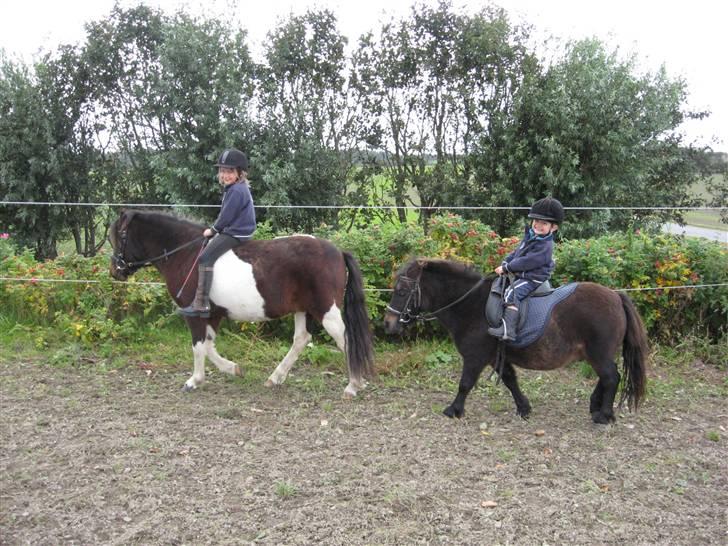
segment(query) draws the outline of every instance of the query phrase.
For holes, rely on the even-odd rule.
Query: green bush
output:
[[[718,243],[669,235],[648,235],[638,232],[611,235],[589,240],[569,240],[558,243],[555,250],[556,270],[552,279],[555,286],[575,281],[593,281],[615,289],[648,287],[654,290],[628,292],[641,314],[652,338],[676,344],[691,333],[717,340],[725,336],[728,311],[728,288],[670,289],[675,286],[728,283],[728,249]],[[93,258],[62,256],[52,261],[37,263],[29,252],[16,253],[7,239],[0,239],[0,277],[45,279],[41,281],[0,281],[0,295],[4,304],[3,314],[19,322],[52,325],[82,342],[89,343],[106,339],[129,339],[174,313],[174,304],[163,286],[144,284],[160,280],[154,267],[141,269],[126,283],[113,283],[109,273],[109,255],[103,253]],[[518,238],[502,238],[486,225],[451,214],[433,217],[426,234],[416,223],[403,226],[373,225],[339,233],[323,225],[315,232],[358,258],[364,279],[370,318],[375,326],[379,324],[391,295],[388,291],[398,268],[412,256],[437,257],[471,263],[485,273],[490,273],[517,244]],[[290,335],[285,323],[273,325],[240,325],[261,332]],[[266,224],[255,237],[268,238],[276,234]],[[94,281],[90,283],[62,283],[45,281],[83,279]]]
[[[0,258],[0,276],[27,280],[0,282],[0,292],[4,305],[3,313],[13,317],[16,321],[45,325],[54,325],[75,338],[87,342],[124,337],[125,325],[141,326],[173,311],[174,305],[163,286],[146,284],[161,281],[155,269],[147,268],[139,271],[126,283],[118,283],[112,280],[109,273],[110,262],[109,255],[103,252],[92,258],[84,258],[78,255],[60,256],[56,259],[37,263],[29,250],[25,252]]]
[[[557,245],[554,284],[576,281],[593,281],[615,289],[630,289],[628,294],[635,303],[651,335],[663,341],[680,341],[680,336],[690,333],[708,334],[714,340],[725,334],[728,309],[728,287],[698,288],[670,288],[691,285],[728,283],[728,250],[717,243],[664,234],[655,236],[641,233],[628,233],[611,235],[584,241],[566,241]],[[654,288],[654,290],[635,290],[639,288]]]

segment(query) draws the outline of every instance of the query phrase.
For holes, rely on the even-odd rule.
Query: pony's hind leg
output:
[[[323,316],[322,324],[327,332],[331,335],[338,347],[342,352],[347,360],[348,367],[348,356],[345,337],[346,327],[343,321],[340,311],[335,303],[328,312]],[[343,396],[345,398],[350,399],[356,396],[358,391],[366,386],[366,382],[363,378],[354,376],[349,368],[349,382],[344,391]]]
[[[312,337],[306,327],[306,314],[303,312],[297,312],[294,316],[294,322],[295,328],[294,333],[293,344],[284,358],[269,377],[265,384],[269,387],[282,384],[285,380],[290,370],[300,354]]]
[[[217,352],[215,345],[216,332],[214,327],[211,323],[207,328],[207,334],[205,342],[206,355],[216,366],[222,372],[238,376],[242,376],[242,372],[240,366],[234,362],[226,359]]]
[[[603,424],[608,424],[615,421],[614,410],[614,401],[620,380],[620,375],[615,362],[611,360],[607,360],[601,363],[592,362],[592,365],[597,374],[599,379],[590,399],[590,412],[594,423]]]

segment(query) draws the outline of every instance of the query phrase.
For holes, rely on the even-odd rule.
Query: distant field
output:
[[[717,211],[692,211],[685,214],[685,219],[688,225],[709,229],[712,229],[724,231],[728,231],[728,224],[723,223],[721,222],[720,213]]]
[[[720,211],[692,211],[685,214],[685,219],[688,225],[710,229],[715,229],[724,231],[728,231],[728,224],[721,222]],[[707,191],[705,183],[701,182],[694,185],[692,189],[696,196],[703,198],[707,198],[711,197],[710,193]],[[713,175],[714,179],[722,175]]]

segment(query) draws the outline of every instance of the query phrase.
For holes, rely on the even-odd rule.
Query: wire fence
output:
[[[261,209],[324,209],[347,210],[495,210],[529,210],[530,206],[446,206],[390,205],[290,205],[256,204],[254,208]],[[27,206],[64,206],[126,208],[219,208],[221,205],[201,204],[121,203],[91,202],[86,203],[76,202],[36,201],[0,201],[0,205]],[[719,211],[728,210],[728,206],[722,207],[698,206],[565,206],[564,210],[644,210]]]
[[[0,277],[0,282],[27,282],[32,284],[37,283],[50,283],[101,284],[107,282],[129,286],[149,286],[162,287],[167,285],[165,283],[148,281],[136,282],[131,284],[124,281],[110,280],[112,281],[102,281],[91,279],[53,279],[29,277]],[[611,288],[615,291],[625,292],[638,291],[650,291],[684,289],[705,288],[728,287],[728,283],[715,283],[711,284],[697,284],[673,286],[646,287],[628,288]],[[391,288],[365,288],[364,291],[375,292],[392,292]]]
[[[413,205],[400,206],[394,205],[276,205],[256,204],[254,208],[265,209],[302,209],[375,210],[453,210],[530,210],[528,206],[521,207],[509,206],[447,206],[425,207]],[[219,208],[220,205],[196,204],[129,203],[85,202],[33,201],[16,201],[2,200],[0,205],[27,206],[71,206],[157,208]],[[721,211],[728,210],[728,206],[724,207],[709,207],[705,206],[689,207],[667,206],[598,206],[582,207],[566,206],[565,210],[666,210]],[[728,282],[720,284],[704,284],[672,286],[626,288],[613,288],[613,290],[622,292],[712,288],[728,286]],[[103,281],[88,279],[53,279],[14,277],[0,277],[0,282],[22,282],[75,283],[98,284]],[[140,286],[166,286],[160,282],[139,282],[134,284]],[[374,292],[392,292],[387,288],[370,288],[364,290]],[[111,281],[112,284],[128,284],[122,281]]]

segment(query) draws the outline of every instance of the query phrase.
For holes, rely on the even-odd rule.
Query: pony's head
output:
[[[394,283],[392,296],[384,318],[384,325],[386,333],[400,333],[403,327],[413,321],[423,317],[422,312],[432,311],[439,306],[443,305],[443,300],[447,302],[456,299],[457,295],[451,295],[453,287],[453,281],[464,280],[469,284],[480,278],[480,274],[470,265],[458,262],[438,259],[429,259],[415,258],[404,264],[397,272]]]
[[[422,296],[420,282],[423,270],[426,266],[427,260],[413,259],[403,265],[396,274],[390,302],[386,309],[384,324],[385,331],[390,334],[400,333],[403,327],[416,318],[420,310]]]
[[[118,219],[111,224],[109,233],[109,237],[113,250],[111,258],[110,271],[111,276],[116,280],[125,281],[136,269],[129,265],[137,260],[134,256],[134,243],[129,241],[129,227],[137,213],[135,210],[122,210]]]

